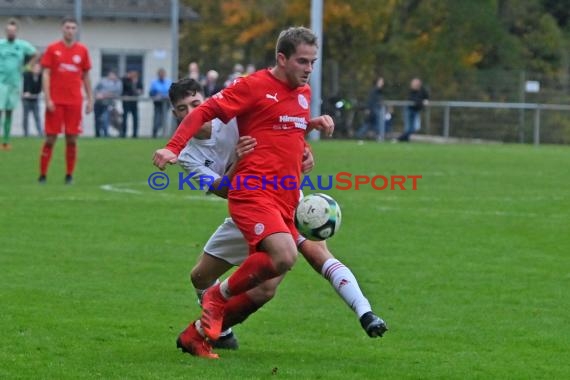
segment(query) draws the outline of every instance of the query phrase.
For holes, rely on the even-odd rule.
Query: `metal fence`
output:
[[[472,139],[519,143],[532,143],[537,145],[541,143],[570,144],[570,105],[556,104],[485,102],[449,101],[431,101],[422,112],[422,128],[416,135],[434,136],[449,140],[454,139]],[[360,107],[348,108],[333,108],[323,108],[323,112],[333,115],[336,125],[335,137],[340,138],[353,138],[355,132],[365,121],[364,109]],[[393,138],[403,130],[404,108],[412,103],[408,101],[388,100],[383,103],[387,110],[391,110],[392,120],[392,130],[382,130],[381,138]],[[139,137],[151,137],[154,112],[152,98],[138,98],[139,120]],[[14,112],[12,136],[23,136],[23,120],[22,115],[23,107],[19,106]],[[83,117],[83,137],[95,136],[94,127],[94,113]],[[165,127],[158,136],[169,137],[175,128],[175,121],[167,115]],[[28,122],[30,135],[36,135],[33,118],[30,113]],[[127,137],[132,135],[132,120],[130,116],[127,120]],[[110,127],[110,137],[120,136],[119,128]],[[43,122],[44,116],[44,103],[40,98],[40,114]],[[120,100],[115,100],[117,110],[122,111]],[[170,108],[164,114],[170,115]]]
[[[137,98],[139,122],[138,133],[138,137],[151,137],[152,135],[154,112],[153,98],[141,97]],[[12,136],[24,136],[23,119],[23,106],[18,106],[14,112],[13,119]],[[93,112],[88,115],[83,114],[82,128],[83,132],[82,137],[95,137],[95,114]],[[173,117],[171,117],[171,110],[167,103],[165,103],[165,118],[164,123],[165,127],[159,133],[159,137],[167,137],[171,135],[174,130],[176,125]],[[109,137],[117,137],[121,134],[116,119],[109,127]],[[28,116],[28,127],[29,135],[33,136],[37,135],[35,124],[31,112]],[[40,118],[43,124],[45,117],[45,104],[42,96],[39,100]],[[128,114],[126,134],[128,137],[132,136],[133,126],[132,116]],[[114,103],[115,108],[118,112],[120,118],[124,117],[121,100],[117,99]],[[132,97],[126,97],[125,100],[132,100]]]
[[[536,145],[541,143],[562,144],[570,144],[570,105],[556,104],[519,103],[454,101],[430,101],[422,112],[422,127],[416,135],[425,135],[438,137],[450,141],[454,139],[470,139],[519,143],[532,143]],[[330,110],[335,117],[337,128],[337,136],[341,138],[353,138],[357,130],[365,121],[365,109],[361,107],[356,107],[351,109]],[[413,103],[408,101],[388,100],[383,103],[391,115],[391,129],[381,130],[379,136],[368,136],[374,138],[387,139],[396,137],[403,129],[404,108]]]

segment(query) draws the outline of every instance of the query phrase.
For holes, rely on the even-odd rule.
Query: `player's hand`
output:
[[[257,144],[257,143],[256,139],[250,136],[241,136],[238,141],[237,145],[236,146],[236,153],[237,159],[238,161],[242,159],[242,158],[252,152]]]
[[[308,130],[316,129],[324,133],[326,137],[331,137],[334,131],[334,122],[332,118],[328,115],[323,115],[309,120],[309,126]]]
[[[164,170],[167,164],[175,164],[177,161],[177,157],[174,153],[167,149],[163,148],[164,149],[159,149],[154,153],[153,158],[153,164],[161,170]]]
[[[55,110],[55,104],[49,99],[47,99],[46,102],[46,109],[50,112],[56,111]]]
[[[86,114],[90,114],[93,110],[93,102],[92,100],[88,100],[85,107],[85,112]]]
[[[302,170],[303,174],[308,174],[313,168],[315,164],[314,159],[314,158],[310,149],[307,145],[304,150],[303,157],[302,166]]]

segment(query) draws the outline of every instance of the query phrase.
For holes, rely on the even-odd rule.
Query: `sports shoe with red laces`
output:
[[[183,352],[191,354],[191,355],[211,359],[218,359],[219,355],[212,352],[212,347],[205,338],[200,335],[195,326],[194,322],[192,322],[189,327],[184,330],[178,337],[176,344]]]
[[[220,285],[218,284],[208,289],[204,295],[202,301],[202,308],[201,325],[206,336],[210,339],[214,341],[218,340],[221,334],[225,305],[227,301],[220,292]]]

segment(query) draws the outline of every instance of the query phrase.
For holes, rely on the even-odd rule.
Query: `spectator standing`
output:
[[[408,98],[413,104],[406,107],[404,114],[404,133],[398,137],[397,141],[409,142],[411,135],[421,129],[421,112],[425,105],[427,105],[429,101],[429,95],[427,91],[423,86],[421,80],[418,78],[413,78],[410,83],[410,89]]]
[[[210,97],[223,89],[223,88],[218,82],[219,75],[217,71],[213,70],[209,70],[206,75],[205,85],[203,86],[204,90],[204,94],[205,98],[209,98]]]
[[[109,137],[109,126],[111,122],[111,113],[115,107],[115,100],[121,96],[122,92],[122,84],[117,75],[113,70],[110,70],[106,77],[102,78],[95,88],[95,99],[96,99],[94,108],[95,126],[95,137]]]
[[[23,122],[24,136],[29,136],[29,114],[31,113],[34,120],[38,136],[43,136],[43,129],[40,118],[39,111],[39,99],[42,89],[42,77],[41,66],[37,61],[32,67],[32,69],[24,73],[23,90],[23,95],[22,99],[23,105]]]
[[[385,131],[385,119],[383,103],[383,95],[384,79],[380,77],[375,80],[373,87],[370,92],[367,100],[366,119],[364,123],[355,135],[358,138],[366,137],[367,132],[372,131],[379,140],[383,139]]]
[[[242,64],[238,63],[236,63],[233,68],[232,72],[224,83],[224,87],[227,87],[232,84],[234,80],[244,75],[244,68]]]
[[[139,73],[135,70],[130,70],[122,80],[122,97],[128,97],[128,99],[123,99],[122,103],[123,111],[123,116],[120,137],[126,137],[127,131],[128,116],[130,113],[132,117],[133,127],[132,137],[137,139],[138,135],[139,119],[138,106],[138,102],[137,98],[143,93],[143,88],[142,83],[139,77]]]
[[[153,124],[152,137],[155,138],[158,136],[158,132],[164,128],[166,123],[169,106],[169,101],[168,92],[172,82],[168,77],[167,79],[165,69],[160,68],[157,73],[158,78],[152,81],[149,94],[151,98],[153,98],[154,111]]]

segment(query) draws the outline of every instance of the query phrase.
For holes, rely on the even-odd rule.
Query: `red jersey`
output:
[[[50,69],[50,97],[55,104],[77,105],[82,103],[82,92],[83,76],[85,72],[91,70],[91,60],[87,48],[82,44],[76,41],[72,46],[68,46],[61,40],[49,45],[41,59],[41,65],[46,68]]]
[[[252,152],[240,161],[229,194],[229,201],[254,196],[269,196],[282,211],[291,214],[298,202],[300,177],[305,135],[310,117],[310,101],[311,91],[308,85],[292,88],[276,78],[266,69],[236,80],[234,84],[215,95],[203,104],[209,117],[214,116],[226,123],[236,116],[240,136],[248,135],[256,138],[257,144]],[[198,107],[192,114],[192,117],[184,119],[176,134],[166,147],[177,155],[187,140],[190,124],[200,124],[204,121],[193,120]],[[247,184],[243,183],[248,175]],[[276,179],[278,186],[273,186]]]

